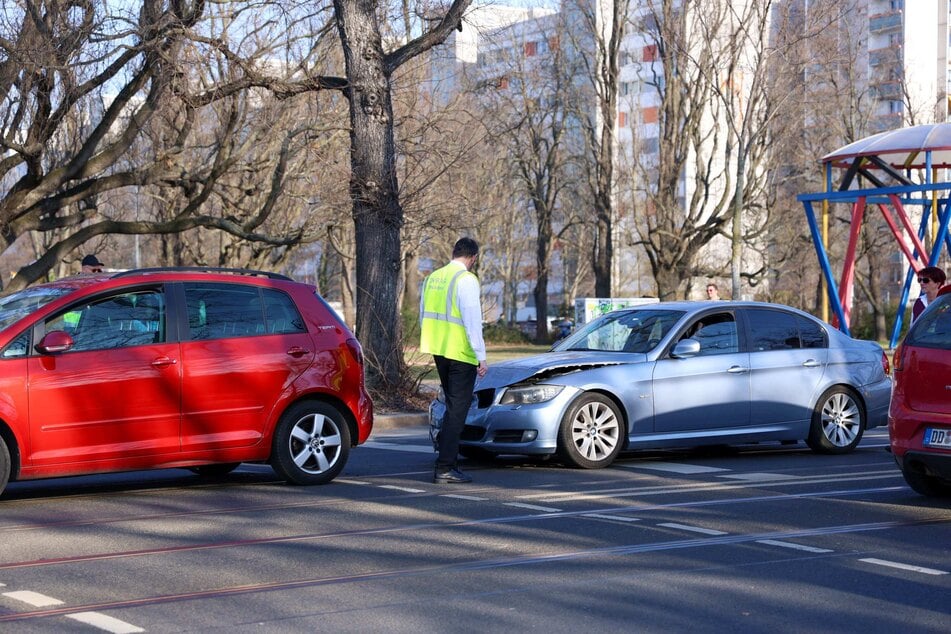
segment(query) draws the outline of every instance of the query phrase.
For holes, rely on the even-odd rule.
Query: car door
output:
[[[750,408],[749,355],[741,349],[738,326],[734,310],[706,313],[692,320],[683,331],[679,339],[691,338],[700,342],[700,354],[689,358],[674,358],[667,354],[656,362],[653,374],[654,433],[674,433],[739,428],[749,424]]]
[[[78,304],[43,321],[34,328],[34,341],[53,331],[66,331],[74,342],[69,350],[54,354],[40,354],[34,350],[27,359],[28,400],[32,450],[26,459],[35,466],[112,460],[175,453],[179,449],[181,385],[178,343],[166,341],[165,295],[160,287],[114,293]]]
[[[741,310],[750,343],[751,421],[753,426],[803,423],[810,420],[818,386],[824,373],[828,357],[828,351],[825,334],[819,326],[805,317],[777,308],[748,308]]]
[[[188,322],[182,346],[184,391],[183,396],[182,451],[199,451],[253,445],[261,440],[268,415],[280,397],[313,361],[315,348],[303,320],[292,299],[280,290],[241,284],[195,282],[181,284]]]

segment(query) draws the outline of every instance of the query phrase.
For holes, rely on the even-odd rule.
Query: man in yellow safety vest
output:
[[[482,316],[479,281],[471,271],[478,258],[479,248],[475,240],[463,237],[454,244],[451,262],[431,274],[425,282],[421,300],[421,322],[420,351],[433,355],[445,400],[446,410],[438,436],[438,456],[435,464],[434,483],[470,483],[472,479],[457,468],[459,441],[471,402],[476,376],[483,377],[487,370],[485,346],[482,333]]]

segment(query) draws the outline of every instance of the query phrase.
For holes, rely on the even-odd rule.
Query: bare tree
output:
[[[595,278],[595,295],[610,298],[614,289],[613,282],[616,200],[617,109],[620,54],[628,22],[631,0],[607,0],[603,2],[588,2],[584,0],[573,0],[564,4],[569,21],[574,21],[576,15],[581,28],[573,32],[572,44],[575,49],[571,55],[586,65],[586,72],[582,75],[589,84],[581,87],[581,94],[577,101],[579,108],[576,114],[583,129],[586,159],[582,164],[586,172],[594,215],[595,238],[592,266]]]

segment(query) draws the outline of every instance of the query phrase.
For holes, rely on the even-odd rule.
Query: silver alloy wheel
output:
[[[822,406],[821,415],[821,427],[823,435],[833,445],[837,447],[846,447],[854,443],[862,428],[862,420],[861,409],[848,392],[836,392],[831,395]]]
[[[582,458],[594,462],[612,458],[620,439],[621,424],[614,410],[604,403],[599,401],[589,401],[579,408],[571,423],[570,433],[573,447]]]
[[[290,455],[294,463],[303,471],[309,474],[320,474],[331,468],[339,458],[342,442],[340,431],[335,421],[328,416],[318,413],[309,413],[295,422],[288,438]]]

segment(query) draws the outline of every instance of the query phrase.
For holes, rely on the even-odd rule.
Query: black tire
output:
[[[563,460],[577,467],[588,469],[604,468],[611,464],[620,452],[624,443],[625,426],[621,415],[613,401],[607,397],[596,393],[584,393],[573,402],[562,419],[558,434],[558,454]]]
[[[928,474],[920,470],[904,467],[902,467],[902,474],[908,485],[916,492],[922,495],[930,497],[951,497],[951,482]]]
[[[223,477],[235,470],[241,463],[236,462],[234,463],[222,463],[203,465],[189,468],[189,470],[198,475],[204,477]]]
[[[858,445],[864,432],[866,417],[863,403],[854,390],[844,386],[834,386],[825,392],[819,399],[814,408],[807,444],[814,452],[826,454],[842,454],[850,452]]]
[[[5,441],[1,435],[0,437],[0,494],[1,496],[9,480],[12,466],[9,450]]]
[[[271,464],[276,473],[293,485],[315,485],[329,483],[341,472],[347,461],[350,450],[350,432],[343,415],[333,406],[323,402],[308,401],[294,404],[282,416],[275,430],[272,442]]]

